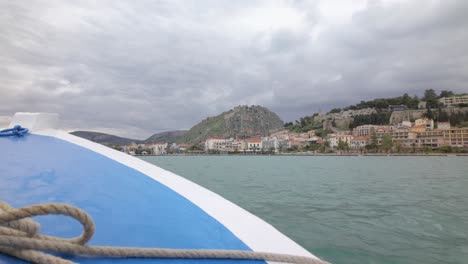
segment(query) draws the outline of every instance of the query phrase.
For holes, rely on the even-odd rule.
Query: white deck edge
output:
[[[254,251],[288,254],[317,258],[312,254],[272,226],[263,220],[217,194],[186,179],[180,176],[137,158],[99,144],[70,134],[63,131],[47,129],[49,130],[36,131],[35,134],[50,136],[75,144],[93,151],[134,169],[150,177],[178,193],[192,202],[222,224],[249,247]]]

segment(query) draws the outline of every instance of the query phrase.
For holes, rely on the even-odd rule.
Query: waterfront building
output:
[[[354,136],[350,134],[349,131],[345,131],[343,132],[333,133],[328,135],[327,138],[328,143],[329,141],[329,145],[331,148],[335,148],[338,147],[339,141],[347,143],[349,146],[351,143],[351,141],[353,137]]]
[[[205,142],[205,151],[214,150],[218,148],[221,143],[225,142],[225,139],[221,137],[209,137]]]
[[[145,146],[146,148],[151,150],[151,154],[156,155],[162,155],[167,154],[168,144],[169,143],[157,142],[159,143],[155,143],[145,144]]]
[[[442,130],[443,132],[443,137],[446,145],[452,146],[455,147],[468,147],[468,127],[460,128],[453,127],[447,130]]]
[[[276,153],[277,153],[280,151],[279,142],[277,137],[266,137],[262,138],[262,149],[265,151],[272,151]]]
[[[245,140],[247,146],[246,150],[250,152],[254,152],[261,151],[263,147],[262,146],[262,139],[260,138],[249,138]]]
[[[242,141],[238,140],[232,138],[226,139],[219,137],[209,137],[205,142],[205,151],[210,151],[229,152],[233,152],[243,150],[243,145]]]
[[[416,147],[417,145],[417,132],[412,131],[412,129],[408,127],[400,127],[398,128],[393,130],[391,134],[392,136],[392,140],[396,146],[400,146],[405,148]]]
[[[363,136],[356,136],[351,139],[350,148],[353,149],[360,149],[365,148],[365,146],[369,144],[369,137]]]
[[[443,130],[435,129],[437,130],[427,130],[423,132],[417,133],[417,146],[421,148],[427,147],[432,148],[437,148],[446,144],[444,139],[443,136]]]
[[[462,104],[468,104],[468,94],[464,95],[454,96],[447,97],[443,97],[439,99],[439,103],[443,104],[445,106],[452,106]]]

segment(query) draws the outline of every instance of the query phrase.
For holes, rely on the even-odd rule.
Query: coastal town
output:
[[[426,102],[420,101],[418,105],[419,110],[413,111],[420,114],[418,118],[402,118],[402,121],[395,124],[362,124],[347,130],[341,130],[329,124],[328,134],[314,129],[303,132],[292,131],[286,127],[282,130],[274,131],[267,136],[262,136],[243,138],[226,138],[217,136],[208,138],[204,141],[196,144],[165,142],[159,142],[140,144],[133,143],[119,147],[120,150],[131,155],[157,155],[180,154],[281,154],[301,153],[308,154],[333,153],[341,154],[384,153],[413,153],[434,152],[449,153],[466,152],[468,147],[468,127],[465,122],[460,126],[454,126],[448,121],[434,120],[430,109],[425,112],[427,108]],[[456,113],[466,113],[468,101],[468,95],[444,97],[438,99],[438,105]],[[373,114],[377,111],[373,108],[367,108],[356,110],[343,110],[339,112],[319,115],[315,118],[322,121],[333,120],[332,124],[340,119]],[[407,110],[405,105],[390,105],[388,111],[395,114]]]

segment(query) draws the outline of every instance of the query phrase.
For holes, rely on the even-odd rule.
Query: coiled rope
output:
[[[17,125],[12,128],[11,128],[0,130],[0,137],[4,137],[13,136],[21,137],[27,134],[29,130],[18,125]]]
[[[44,263],[57,264],[68,264],[76,263],[38,250],[42,250],[77,255],[99,257],[126,258],[170,258],[193,259],[224,259],[247,260],[259,260],[289,263],[318,264],[325,264],[328,262],[313,258],[283,254],[234,250],[177,249],[153,248],[116,247],[104,246],[88,246],[84,244],[92,238],[95,231],[95,226],[93,220],[86,212],[79,208],[67,204],[55,203],[33,205],[15,209],[0,200],[0,252],[27,261],[40,264]],[[73,218],[81,223],[84,231],[78,237],[70,238],[62,238],[38,234],[40,225],[29,218],[42,215],[63,215]]]

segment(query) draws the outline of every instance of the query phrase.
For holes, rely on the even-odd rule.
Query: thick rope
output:
[[[56,264],[73,264],[74,262],[37,250],[42,250],[75,255],[99,257],[124,258],[169,258],[192,259],[224,259],[247,260],[259,260],[289,263],[318,264],[327,264],[327,262],[315,258],[274,253],[234,250],[177,249],[153,248],[116,247],[102,246],[89,246],[85,245],[91,238],[96,228],[91,217],[84,211],[71,205],[56,203],[33,205],[16,209],[11,207],[7,203],[0,201],[0,253],[7,254],[29,262],[41,264],[45,263]],[[48,214],[69,216],[80,222],[84,229],[80,236],[73,238],[61,238],[38,234],[40,225],[29,218],[31,217]]]
[[[18,125],[17,125],[12,128],[11,128],[0,130],[0,137],[5,137],[14,136],[21,137],[27,134],[30,131],[26,128],[24,128]]]

